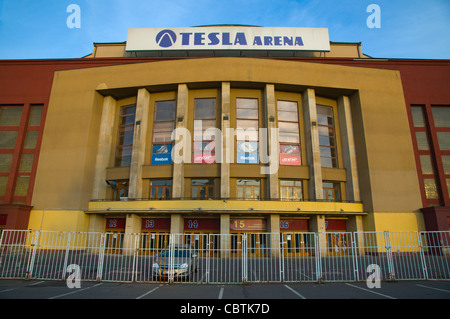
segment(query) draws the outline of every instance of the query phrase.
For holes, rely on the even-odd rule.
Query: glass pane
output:
[[[169,186],[173,183],[172,182],[171,180],[154,180],[152,181],[151,182],[151,186]]]
[[[422,174],[433,174],[434,172],[431,159],[431,155],[420,155],[420,160],[422,172]]]
[[[16,186],[14,194],[14,196],[25,196],[27,195],[29,182],[30,177],[26,176],[21,176],[17,178],[16,182]]]
[[[175,110],[175,101],[160,101],[156,102],[156,110],[157,112],[166,111],[174,112]]]
[[[13,154],[0,154],[0,172],[9,172],[10,168],[12,162]]]
[[[440,150],[450,150],[450,132],[436,132],[437,135],[439,147]]]
[[[411,111],[414,125],[414,127],[425,127],[425,121],[423,111],[423,107],[417,106],[415,107],[411,107]]]
[[[256,99],[238,98],[236,100],[236,107],[239,108],[243,108],[258,109],[258,100]]]
[[[34,154],[22,154],[22,155],[19,168],[19,172],[24,173],[30,173],[32,169]]]
[[[16,131],[0,131],[0,149],[14,149],[16,142],[18,132]]]
[[[175,116],[175,112],[156,112],[155,115],[155,121],[174,121]]]
[[[236,129],[245,129],[243,130],[249,129],[258,130],[259,126],[258,125],[258,121],[256,120],[237,120],[236,123],[237,121]]]
[[[5,195],[6,189],[8,178],[7,176],[0,176],[0,196],[4,196]]]
[[[329,106],[317,105],[317,116],[318,124],[321,125],[333,125],[333,111],[332,107]]]
[[[299,130],[298,124],[297,123],[283,122],[279,122],[279,131],[282,132],[293,132],[298,134]]]
[[[258,114],[258,110],[256,109],[237,109],[236,117],[239,118],[258,119],[259,115]]]
[[[195,104],[194,119],[211,119],[216,118],[216,103],[215,99],[195,99]]]
[[[450,107],[432,107],[432,111],[434,122],[436,127],[450,127]]]
[[[239,199],[243,199],[243,187],[238,187],[237,190],[237,194],[238,192],[237,197]]]
[[[436,183],[434,179],[424,179],[424,186],[425,188],[426,198],[431,199],[437,199],[439,198],[437,190]]]
[[[292,133],[280,132],[279,135],[279,142],[282,143],[291,143],[296,144],[300,143],[300,141],[298,133]]]
[[[30,112],[28,125],[31,126],[40,126],[43,108],[43,106],[32,106]]]
[[[416,132],[416,137],[418,148],[418,150],[429,150],[429,144],[426,132]]]
[[[237,183],[237,185],[248,185],[259,186],[260,183],[259,180],[238,180]]]
[[[172,121],[168,121],[170,122],[155,122],[154,125],[154,132],[172,132],[172,131],[174,127],[174,122]]]
[[[26,134],[24,144],[24,148],[27,149],[32,149],[36,148],[36,145],[39,131],[27,131]]]
[[[21,118],[22,112],[23,107],[3,106],[5,107],[0,107],[0,126],[19,126]]]
[[[278,121],[285,121],[294,122],[298,123],[298,116],[296,112],[278,111]]]
[[[287,101],[278,101],[277,106],[278,111],[286,111],[295,112],[297,115],[297,102]]]
[[[444,170],[444,174],[450,174],[450,155],[444,155],[442,156],[441,157],[442,161]]]

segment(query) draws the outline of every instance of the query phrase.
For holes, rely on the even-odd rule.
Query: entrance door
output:
[[[124,232],[118,231],[111,231],[106,233],[105,234],[105,252],[111,254],[121,254],[123,249],[124,237]]]
[[[310,246],[313,242],[310,237],[312,235],[308,233],[282,233],[280,234],[283,252],[283,256],[290,257],[305,256],[309,256],[311,252],[311,246]]]
[[[246,248],[246,257],[263,257],[268,255],[268,251],[270,240],[270,234],[260,233],[247,233],[240,232],[236,233],[231,233],[231,248],[232,256],[238,257],[242,257],[242,250]]]
[[[151,255],[159,254],[169,245],[170,235],[169,233],[163,232],[153,231],[155,232],[143,232],[141,236],[141,246],[142,254]]]
[[[346,255],[351,253],[351,240],[350,235],[351,234],[347,233],[333,232],[335,233],[326,233],[327,245],[327,254],[330,255]]]

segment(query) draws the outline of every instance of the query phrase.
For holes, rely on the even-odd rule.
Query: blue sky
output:
[[[186,27],[215,24],[240,24],[270,27],[324,27],[329,29],[330,41],[339,42],[361,42],[364,53],[377,58],[401,58],[450,59],[450,0],[368,0],[262,0],[152,0],[146,1],[126,0],[0,0],[0,59],[80,58],[92,52],[94,42],[126,42],[128,28],[161,27]],[[81,10],[81,28],[68,28],[66,21],[70,14],[66,10],[70,4],[77,4]],[[377,4],[380,8],[381,28],[368,28],[366,20],[373,13],[365,11],[370,4]]]

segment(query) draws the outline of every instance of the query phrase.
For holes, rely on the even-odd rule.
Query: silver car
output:
[[[198,256],[194,249],[194,247],[186,244],[168,245],[161,253],[154,256],[155,258],[152,267],[153,276],[160,278],[173,277],[174,279],[179,278],[184,278],[188,277],[197,271],[198,263]]]

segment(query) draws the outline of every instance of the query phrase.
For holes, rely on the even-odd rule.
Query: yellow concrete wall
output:
[[[84,211],[70,210],[31,210],[30,217],[28,229],[34,230],[55,231],[80,232],[84,232],[88,231],[89,220],[89,216]]]

